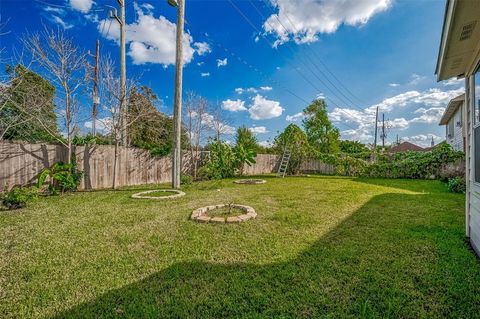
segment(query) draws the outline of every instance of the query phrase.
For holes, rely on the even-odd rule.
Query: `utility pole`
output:
[[[95,63],[94,76],[93,83],[94,81],[93,94],[93,98],[92,119],[92,134],[95,138],[96,134],[96,125],[97,111],[97,107],[99,103],[98,88],[98,75],[99,53],[99,47],[100,43],[99,39],[96,40],[96,44]]]
[[[177,0],[176,2],[169,0],[169,4],[176,5],[177,9],[176,42],[176,68],[175,81],[174,104],[174,144],[172,166],[172,187],[176,189],[180,188],[181,160],[181,121],[182,99],[182,86],[183,64],[183,42],[184,20],[185,0]]]
[[[122,145],[127,146],[127,134],[126,111],[126,56],[125,52],[126,48],[125,29],[125,4],[124,0],[118,0],[120,8],[120,16],[118,16],[116,10],[110,11],[110,18],[116,19],[120,26],[120,100],[120,115],[121,139]]]
[[[384,113],[382,113],[382,148],[386,147],[385,146],[385,140],[386,136],[385,127],[385,120]]]
[[[377,105],[376,112],[375,129],[374,147],[374,150],[376,150],[377,143],[377,139],[378,125],[378,107]]]

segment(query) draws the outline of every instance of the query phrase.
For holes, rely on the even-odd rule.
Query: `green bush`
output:
[[[207,162],[204,166],[199,169],[199,174],[202,178],[211,179],[218,179],[234,177],[238,162],[235,154],[232,148],[226,143],[222,141],[215,139],[209,143],[207,147],[209,151],[209,158]]]
[[[61,193],[71,191],[76,191],[80,183],[83,176],[83,172],[77,169],[75,163],[75,159],[73,159],[71,164],[66,164],[62,162],[58,162],[54,164],[49,168],[42,170],[38,178],[37,185],[38,188],[42,188],[47,180],[47,177],[49,177],[47,190],[51,195],[57,194],[59,190]]]
[[[466,182],[464,177],[453,177],[455,178],[450,178],[447,183],[447,187],[450,192],[455,193],[462,193],[464,194],[466,190]]]
[[[36,198],[37,196],[37,188],[33,187],[28,187],[16,186],[9,190],[8,191],[8,187],[5,187],[4,191],[1,195],[2,204],[8,209],[12,210],[22,208],[26,206],[27,202]]]
[[[185,174],[181,174],[181,185],[191,185],[193,183],[193,179],[192,176]]]
[[[377,159],[375,163],[370,163],[368,154],[361,153],[353,154],[317,154],[317,158],[324,163],[333,165],[335,168],[335,173],[341,175],[380,178],[397,178],[424,179],[437,178],[442,180],[457,176],[453,175],[445,177],[441,175],[443,167],[448,164],[453,163],[464,157],[464,154],[453,150],[449,144],[442,143],[430,151],[426,152],[410,152],[390,154],[376,154]],[[453,174],[459,174],[456,170]]]

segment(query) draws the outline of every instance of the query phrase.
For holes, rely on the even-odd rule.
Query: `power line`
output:
[[[362,104],[364,104],[364,102],[349,90],[335,75],[328,67],[320,57],[315,50],[314,51],[311,47],[307,46],[307,47],[316,57],[323,66],[328,73],[344,88],[346,92],[348,92],[351,96]],[[284,13],[286,17],[293,29],[295,33],[298,33],[298,30],[297,30],[295,25],[290,18],[287,12],[285,11]],[[269,3],[265,0],[263,1],[268,5]],[[288,34],[288,30],[285,29],[287,32]],[[277,15],[277,16],[279,20],[279,16]]]
[[[247,22],[255,30],[260,34],[260,31],[251,21],[243,12],[240,8],[235,5],[232,0],[228,0],[229,2],[237,11]],[[318,92],[322,91],[314,84],[297,68],[292,68],[308,83]],[[262,39],[266,41],[269,45],[273,46],[273,43],[263,36],[262,35]]]
[[[314,76],[339,100],[346,105],[350,103],[355,107],[361,109],[349,98],[333,83],[330,80],[310,56],[306,54],[305,56],[308,60],[317,70],[317,71],[323,75],[325,79],[343,98],[339,96],[324,82],[322,78],[321,78],[306,65],[305,61],[301,60],[301,61]],[[273,29],[273,27],[270,23],[257,7],[252,0],[248,0],[255,9],[260,16],[264,19],[269,26]],[[277,20],[284,30],[288,33],[288,30],[279,18],[278,15],[275,15],[276,20]],[[295,53],[291,46],[289,42],[286,42],[287,46],[293,54]]]
[[[271,77],[267,75],[263,72],[238,55],[221,44],[213,40],[208,34],[207,38],[218,47],[247,67],[260,75],[265,79],[279,87],[299,100],[304,102],[307,106],[310,102],[300,96],[282,84]],[[357,129],[347,124],[342,122],[342,124],[353,130]]]

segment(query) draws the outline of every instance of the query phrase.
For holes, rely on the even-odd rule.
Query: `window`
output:
[[[449,122],[447,128],[447,138],[449,139],[453,139],[454,137],[454,120],[452,117]]]

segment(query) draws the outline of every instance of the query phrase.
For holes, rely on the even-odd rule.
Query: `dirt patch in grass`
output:
[[[245,212],[238,208],[221,207],[223,208],[218,208],[207,212],[207,215],[211,217],[226,217],[224,218],[230,217],[237,216],[245,214]]]

